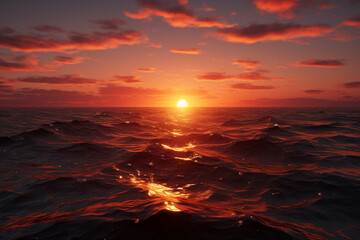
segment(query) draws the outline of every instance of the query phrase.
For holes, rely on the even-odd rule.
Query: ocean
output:
[[[170,239],[272,239],[360,239],[360,110],[354,108],[109,108],[1,108],[0,116],[0,239]]]

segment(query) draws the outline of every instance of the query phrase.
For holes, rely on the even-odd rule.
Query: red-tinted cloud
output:
[[[342,85],[344,89],[345,88],[360,88],[360,81],[355,81],[357,82],[351,82],[345,83]]]
[[[200,50],[195,48],[189,49],[183,49],[178,48],[174,49],[171,49],[170,52],[175,53],[185,54],[196,55],[200,54],[201,52]]]
[[[257,106],[266,107],[349,107],[353,106],[354,107],[358,107],[360,106],[360,102],[358,101],[342,101],[325,99],[311,98],[284,98],[280,99],[268,98],[259,98],[261,99],[249,100],[244,100],[240,102],[240,104],[244,104],[245,106],[254,107],[259,107]]]
[[[299,8],[303,8],[307,7],[312,8],[316,7],[320,9],[330,9],[335,7],[335,5],[330,3],[332,1],[330,0],[253,0],[253,2],[257,9],[258,9],[265,12],[278,14],[277,15],[281,18],[293,18],[295,15],[294,11]]]
[[[211,12],[216,11],[216,9],[209,7],[204,7],[196,9],[200,11]]]
[[[126,23],[126,21],[119,19],[113,18],[115,19],[105,20],[90,20],[89,22],[99,25],[100,28],[104,30],[118,30],[119,28],[119,26],[127,24]]]
[[[77,57],[61,56],[56,56],[52,61],[59,64],[76,64],[80,63],[85,59],[82,57]]]
[[[310,94],[320,94],[326,92],[325,90],[306,90],[303,92]]]
[[[115,75],[114,78],[116,78],[116,79],[121,81],[125,83],[142,83],[143,81],[137,76],[123,76]]]
[[[234,60],[232,64],[235,65],[236,65],[247,68],[252,68],[256,67],[260,65],[260,62],[259,61],[251,60]]]
[[[359,28],[360,28],[360,16],[355,16],[353,17],[352,17],[344,21],[343,24],[349,26],[353,26]]]
[[[135,71],[147,73],[151,73],[156,71],[154,67],[151,67],[147,68],[139,68]]]
[[[311,67],[328,68],[336,68],[345,66],[343,60],[326,60],[310,59],[312,60],[301,61],[296,63],[295,65],[300,66]]]
[[[37,107],[46,106],[50,106],[54,107],[59,106],[67,107],[80,106],[89,106],[96,105],[99,101],[99,97],[81,92],[77,91],[51,90],[39,89],[24,88],[19,90],[15,91],[0,98],[0,106],[15,107],[28,107],[39,106]]]
[[[120,45],[132,45],[141,43],[147,41],[147,36],[135,31],[101,32],[96,32],[89,34],[80,33],[74,32],[68,33],[66,40],[55,39],[53,38],[41,35],[27,35],[16,33],[7,28],[0,30],[0,47],[7,48],[16,51],[30,52],[41,51],[48,51],[63,52],[71,50],[95,50],[116,48]]]
[[[142,96],[146,95],[157,96],[167,94],[167,90],[163,90],[154,88],[132,87],[127,86],[123,86],[115,84],[106,84],[108,85],[99,88],[99,92],[101,95],[110,96],[127,96],[142,95]]]
[[[44,71],[46,70],[38,66],[38,61],[35,55],[22,55],[16,57],[10,58],[6,58],[0,59],[0,71]]]
[[[342,42],[349,42],[355,40],[360,39],[360,36],[355,32],[351,30],[347,29],[340,29],[338,28],[333,34],[333,36],[329,39]]]
[[[52,33],[50,32],[57,33],[61,33],[66,31],[64,30],[63,29],[56,26],[48,25],[40,25],[33,28],[34,29],[41,32]]]
[[[33,76],[29,77],[17,78],[16,81],[26,83],[51,84],[94,84],[98,82],[98,81],[94,79],[84,78],[80,76],[76,75],[65,75],[63,76]]]
[[[162,48],[162,44],[156,43],[150,43],[146,46],[148,47],[155,48]]]
[[[0,78],[0,93],[3,94],[8,94],[13,92],[14,91],[12,85],[9,85],[8,82],[7,82],[4,80]],[[0,98],[1,100],[1,95]]]
[[[232,80],[236,77],[233,75],[229,75],[223,72],[206,72],[208,73],[201,74],[196,77],[198,81],[219,81],[228,80]]]
[[[293,13],[292,9],[297,6],[300,0],[254,0],[253,2],[257,9],[267,12],[272,13],[276,13],[280,16],[286,18],[290,18],[294,17],[294,13]]]
[[[134,13],[126,12],[125,10],[124,14],[128,17],[134,19],[149,19],[153,16],[157,16],[162,18],[166,22],[172,26],[181,28],[188,27],[200,28],[201,27],[219,27],[221,28],[234,26],[221,20],[217,17],[197,16],[186,6],[177,2],[174,6],[174,1],[166,1],[144,0],[137,1],[143,8]]]
[[[117,84],[107,84],[100,87],[97,93],[89,94],[84,92],[76,91],[54,90],[25,88],[14,90],[8,87],[5,88],[0,81],[0,92],[2,92],[0,99],[0,106],[16,106],[21,107],[26,106],[30,107],[37,106],[49,106],[54,107],[59,106],[63,107],[84,106],[152,106],[157,103],[160,107],[164,105],[164,99],[168,99],[175,95],[181,95],[192,96],[201,99],[215,98],[202,88],[190,89],[186,89],[179,91],[168,89],[147,88],[139,87],[122,86]]]
[[[259,70],[247,70],[240,74],[236,75],[232,75],[221,72],[210,72],[198,75],[196,78],[200,81],[215,81],[234,80],[255,81],[276,80],[284,80],[281,78],[277,78],[266,76],[266,74],[270,72],[267,70],[261,69],[257,69]]]
[[[235,89],[250,90],[270,90],[276,88],[273,86],[268,86],[254,85],[247,83],[234,83],[236,84],[232,84],[231,87]]]
[[[182,95],[202,97],[206,98],[210,96],[208,92],[202,88],[192,89],[186,89],[182,91],[177,91],[170,89],[147,88],[141,87],[136,87],[124,86],[116,84],[111,83],[99,88],[99,94],[103,96],[133,96],[137,97],[156,96],[161,96],[159,97],[166,96]],[[139,105],[143,105],[145,103],[138,102]]]
[[[247,70],[241,74],[237,76],[237,79],[242,80],[247,80],[251,81],[256,80],[254,81],[273,80],[283,80],[283,78],[278,78],[266,76],[267,72],[268,73],[270,72],[267,70],[262,69],[259,69],[255,70]]]
[[[303,37],[320,37],[332,32],[334,28],[327,25],[304,25],[289,23],[275,23],[271,24],[254,24],[247,27],[239,28],[231,28],[219,29],[212,33],[212,35],[222,40],[229,42],[245,43],[249,44],[264,41],[283,41],[290,40]]]

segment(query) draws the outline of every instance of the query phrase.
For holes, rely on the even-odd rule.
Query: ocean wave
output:
[[[32,109],[30,114],[23,114],[21,109],[0,111],[3,116],[4,133],[0,138],[0,239],[250,239],[358,239],[359,230],[353,227],[360,224],[358,205],[360,181],[359,118],[356,111],[325,109],[262,109],[202,108],[178,112],[174,109],[126,108],[77,109]]]

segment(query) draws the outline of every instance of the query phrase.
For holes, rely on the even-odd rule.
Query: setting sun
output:
[[[188,104],[186,100],[182,99],[180,99],[177,103],[177,107],[188,107]]]

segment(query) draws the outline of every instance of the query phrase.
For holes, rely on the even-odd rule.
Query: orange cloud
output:
[[[273,86],[264,86],[254,85],[247,83],[237,83],[230,86],[235,89],[250,90],[270,90],[276,88]]]
[[[99,25],[100,28],[106,30],[118,30],[119,28],[119,26],[127,24],[126,23],[126,21],[119,19],[113,18],[115,19],[105,20],[90,20],[89,22]]]
[[[151,67],[147,68],[139,68],[135,71],[147,73],[155,72],[156,71],[154,67]]]
[[[62,84],[94,84],[98,82],[98,81],[94,79],[84,78],[78,75],[70,74],[72,75],[54,76],[34,76],[19,78],[16,79],[17,82],[29,83],[48,84],[57,84],[55,85]]]
[[[217,27],[221,28],[234,26],[234,24],[229,24],[223,21],[216,17],[197,16],[187,7],[183,5],[187,1],[179,2],[174,6],[168,5],[174,2],[172,1],[163,2],[151,0],[141,0],[137,2],[145,8],[143,8],[134,13],[124,11],[124,14],[128,17],[134,19],[149,19],[153,16],[157,16],[162,18],[166,22],[170,25],[174,27],[181,27],[179,28],[190,27],[198,28],[207,27]]]
[[[353,26],[359,28],[360,28],[360,16],[355,16],[353,17],[352,17],[344,21],[343,24],[349,26]]]
[[[76,64],[80,63],[85,59],[82,57],[76,57],[60,56],[56,56],[52,61],[59,64]]]
[[[259,61],[251,60],[234,60],[232,64],[235,65],[236,65],[247,68],[252,68],[256,67],[260,65],[260,62]]]
[[[304,37],[320,37],[325,35],[334,31],[334,28],[327,25],[304,25],[289,23],[275,23],[271,24],[254,24],[247,27],[239,28],[231,28],[219,29],[212,33],[212,35],[222,40],[229,42],[241,43],[245,43],[250,44],[263,41],[282,41],[294,39]]]
[[[297,6],[300,0],[254,0],[253,2],[257,9],[267,12],[272,13],[276,13],[281,17],[286,18],[290,18],[294,17],[294,13],[293,13],[292,9]]]
[[[324,60],[312,59],[310,60],[297,62],[295,65],[300,66],[310,67],[327,68],[333,68],[344,67],[345,65],[343,61],[344,60]]]
[[[143,81],[137,76],[123,76],[115,75],[114,77],[118,80],[119,80],[125,83],[142,83]]]
[[[14,30],[7,28],[0,30],[0,47],[11,49],[13,51],[33,52],[38,51],[46,52],[48,51],[63,52],[71,50],[96,50],[117,48],[120,45],[132,45],[142,43],[147,41],[147,37],[139,32],[133,31],[111,32],[99,33],[101,32],[96,32],[89,34],[80,33],[74,32],[68,33],[67,40],[62,40],[40,35],[25,35],[17,33]]]
[[[200,54],[201,52],[200,50],[195,48],[189,49],[181,49],[177,48],[175,49],[171,49],[170,52],[175,53],[185,54],[196,55]]]
[[[302,8],[310,7],[312,8],[316,7],[319,9],[330,9],[336,7],[336,5],[330,3],[331,0],[253,0],[253,3],[256,7],[258,9],[265,12],[278,14],[277,15],[281,18],[285,18],[289,19],[294,17],[295,16],[294,11],[295,9]]]

